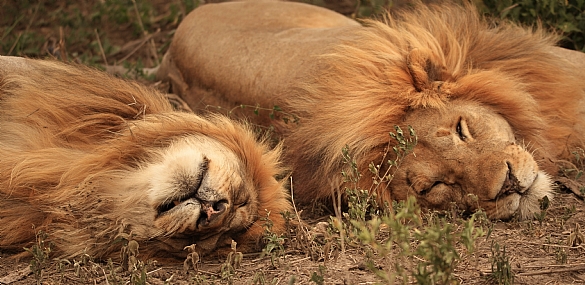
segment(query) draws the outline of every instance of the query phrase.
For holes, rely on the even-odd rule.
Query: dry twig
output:
[[[566,268],[548,269],[529,272],[524,272],[516,274],[519,276],[528,276],[539,275],[555,273],[574,272],[581,271],[585,271],[585,265],[577,266],[572,265],[574,264],[568,264]]]
[[[132,0],[135,12],[136,12],[137,19],[144,36],[148,38],[148,33],[145,29],[143,24],[141,18],[137,5],[136,1]],[[156,46],[154,41],[152,37],[151,36],[149,41],[151,49],[152,56],[153,56],[155,60],[157,65],[160,63],[156,50]]]
[[[106,66],[109,65],[107,61],[107,59],[101,42],[97,29],[94,29],[94,33],[95,33],[98,45],[99,46],[103,61]]]

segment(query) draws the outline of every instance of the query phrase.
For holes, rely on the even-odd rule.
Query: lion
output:
[[[100,71],[78,65],[71,65],[59,62],[0,56],[0,250],[21,250],[36,242],[36,238],[46,236],[43,243],[50,244],[53,253],[67,258],[86,254],[99,260],[119,256],[121,248],[126,242],[135,241],[140,247],[140,258],[174,259],[187,257],[186,247],[194,244],[198,254],[225,254],[234,240],[240,252],[260,250],[266,219],[272,220],[272,232],[285,233],[285,222],[280,213],[292,210],[287,189],[274,177],[282,177],[284,169],[280,164],[281,147],[270,148],[265,140],[258,140],[249,127],[218,115],[203,117],[191,113],[174,111],[164,95],[140,84],[112,77]]]
[[[382,20],[366,20],[360,23],[331,11],[307,4],[275,1],[245,1],[204,5],[191,12],[179,26],[158,72],[158,78],[170,81],[173,92],[179,95],[195,110],[226,110],[263,126],[271,125],[284,139],[284,161],[293,168],[294,199],[300,203],[329,199],[337,189],[342,189],[341,172],[348,170],[341,151],[346,146],[361,176],[358,187],[373,192],[381,204],[414,196],[422,207],[443,210],[456,206],[464,212],[472,212],[482,208],[491,219],[533,218],[543,198],[553,199],[557,160],[576,161],[570,152],[583,145],[584,132],[583,101],[585,82],[574,65],[555,53],[558,37],[539,28],[524,28],[508,22],[492,22],[484,18],[470,5],[444,4],[440,6],[417,6],[413,9],[387,15]],[[391,148],[400,143],[388,135],[396,130],[394,126],[400,127],[407,139],[418,140],[411,154],[401,158],[397,167],[387,162],[398,160]],[[371,170],[387,178],[373,183]],[[290,117],[299,119],[297,123],[282,122]],[[408,137],[408,125],[414,129],[413,137]]]

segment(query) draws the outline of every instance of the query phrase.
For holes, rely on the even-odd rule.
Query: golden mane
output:
[[[149,226],[148,220],[154,218],[143,212],[144,191],[120,182],[152,159],[161,156],[160,150],[187,136],[198,134],[214,139],[232,151],[243,162],[244,172],[250,173],[258,196],[258,211],[256,217],[266,216],[266,210],[271,211],[276,232],[284,230],[284,222],[278,213],[291,207],[281,185],[273,177],[283,171],[279,163],[280,148],[270,149],[265,142],[258,143],[250,129],[220,116],[201,117],[193,114],[174,111],[164,95],[140,84],[115,78],[90,68],[78,65],[72,66],[56,62],[26,60],[23,71],[0,71],[0,177],[0,248],[21,249],[34,241],[36,232],[41,230],[49,234],[50,241],[64,254],[71,256],[86,253],[98,258],[115,254],[121,245],[113,241],[120,238],[148,241],[151,245],[141,250],[142,257],[155,256],[171,249],[169,237]],[[253,249],[262,234],[262,224],[254,223],[236,238],[242,249]]]
[[[518,141],[524,141],[534,152],[542,167],[552,159],[570,159],[570,149],[582,144],[582,134],[574,134],[573,128],[579,119],[578,107],[585,85],[562,59],[553,53],[551,49],[559,39],[540,28],[535,28],[531,31],[508,22],[490,23],[481,18],[475,8],[469,5],[464,8],[453,5],[439,7],[418,5],[415,9],[385,17],[385,21],[366,20],[364,29],[355,30],[352,40],[336,47],[334,52],[319,57],[325,67],[302,85],[298,95],[288,97],[285,107],[302,118],[301,125],[287,136],[287,158],[295,167],[295,176],[302,181],[310,181],[310,189],[329,189],[332,182],[323,177],[338,177],[342,165],[340,151],[346,143],[357,157],[359,169],[367,169],[370,162],[378,160],[389,139],[387,126],[400,125],[409,110],[427,107],[440,107],[450,100],[466,100],[479,102],[488,106],[502,115],[515,130]],[[417,58],[422,69],[422,82],[416,82],[417,70],[408,64]],[[323,131],[323,126],[330,126],[333,121],[337,127]]]

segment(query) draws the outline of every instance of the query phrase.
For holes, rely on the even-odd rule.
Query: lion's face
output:
[[[251,174],[247,173],[242,161],[230,149],[218,142],[208,137],[202,136],[189,136],[178,141],[162,151],[157,159],[142,170],[140,179],[147,181],[147,189],[144,193],[154,217],[153,226],[164,232],[162,236],[184,239],[196,239],[198,247],[205,251],[229,241],[222,238],[227,233],[231,234],[245,231],[249,226],[257,220],[258,206],[258,198],[252,180]],[[178,243],[178,247],[184,246]]]
[[[517,214],[522,218],[533,217],[533,213],[539,210],[539,200],[546,196],[551,197],[552,185],[549,176],[541,171],[530,153],[516,141],[512,129],[506,120],[488,107],[469,101],[454,100],[443,109],[428,108],[413,111],[407,117],[405,123],[412,126],[417,133],[418,143],[414,150],[414,155],[408,156],[398,169],[394,179],[391,183],[392,194],[395,199],[405,199],[407,195],[415,195],[420,204],[433,208],[445,209],[454,203],[466,210],[470,211],[480,208],[484,209],[489,217],[497,219],[507,219]]]

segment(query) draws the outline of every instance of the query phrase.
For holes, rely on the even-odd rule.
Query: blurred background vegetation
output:
[[[160,57],[165,51],[178,24],[188,12],[197,7],[200,1],[195,0],[26,0],[0,0],[0,54],[33,57],[58,57],[91,65],[102,64],[117,64],[121,62],[129,62],[150,67],[157,65]]]
[[[561,45],[564,47],[585,52],[585,0],[482,0],[478,0],[478,6],[486,13],[504,19],[509,19],[527,25],[533,25],[541,23],[543,26],[554,30],[562,35],[562,40]]]
[[[0,0],[0,55],[11,55],[33,57],[53,57],[97,66],[110,65],[125,65],[139,68],[157,66],[169,43],[178,24],[191,10],[206,2],[222,2],[217,0],[23,0]],[[497,18],[508,19],[527,25],[535,25],[541,23],[547,28],[562,34],[562,46],[576,50],[585,51],[585,0],[472,0],[482,12]],[[323,6],[354,18],[375,16],[388,9],[393,10],[412,4],[412,0],[296,0],[303,2]],[[442,0],[426,0],[423,2],[437,2]]]
[[[546,28],[562,36],[561,46],[568,48],[585,52],[585,0],[453,0],[458,2],[465,1],[472,1],[479,9],[483,13],[490,17],[509,20],[528,26],[542,25]],[[320,5],[353,17],[367,17],[378,14],[388,9],[399,9],[416,1],[409,0],[306,0],[305,2]],[[449,0],[422,0],[422,2],[440,4]]]

